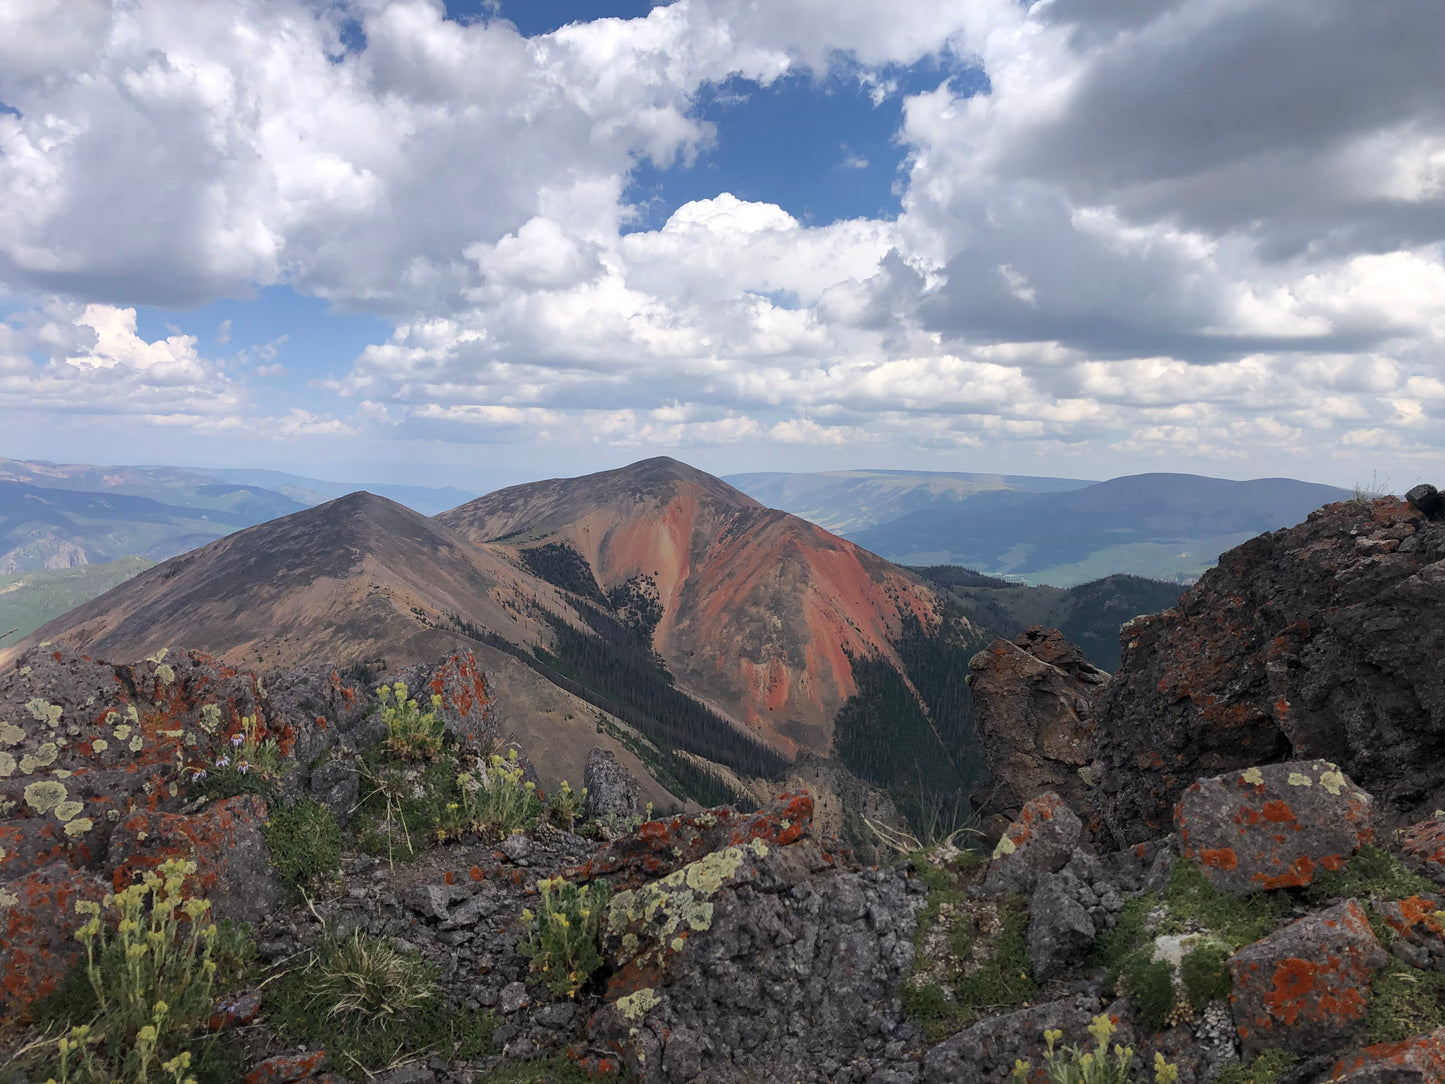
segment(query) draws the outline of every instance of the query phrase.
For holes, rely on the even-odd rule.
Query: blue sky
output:
[[[670,453],[714,471],[862,466],[1092,476],[1175,469],[1233,477],[1289,475],[1348,485],[1377,473],[1405,484],[1445,467],[1445,95],[1445,10],[1434,4],[1281,3],[1122,5],[1072,0],[908,0],[886,8],[864,0],[683,0],[672,5],[261,0],[233,18],[183,0],[135,0],[122,28],[108,0],[24,12],[0,51],[0,456],[261,466],[339,477],[486,487]]]

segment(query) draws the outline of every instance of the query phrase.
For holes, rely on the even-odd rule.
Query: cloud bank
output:
[[[1071,455],[1103,472],[1212,461],[1231,474],[1402,463],[1404,475],[1445,459],[1445,15],[1438,0],[1361,4],[1348,0],[989,0],[878,5],[857,0],[680,0],[637,20],[599,19],[526,40],[505,20],[457,24],[433,1],[315,3],[269,0],[220,9],[177,0],[78,1],[65,7],[22,3],[0,18],[0,224],[0,283],[16,301],[0,332],[0,405],[13,409],[130,413],[222,429],[258,417],[252,375],[199,355],[193,338],[137,339],[132,305],[182,308],[276,284],[387,318],[395,329],[323,388],[341,399],[337,417],[301,411],[275,421],[276,434],[590,447],[753,446],[873,454],[990,454],[1045,461]],[[775,205],[719,194],[679,206],[658,230],[638,230],[626,186],[640,163],[677,168],[712,153],[715,133],[691,108],[701,89],[731,77],[766,86],[801,70],[844,70],[887,93],[888,71],[942,55],[986,78],[948,81],[906,100],[899,132],[901,211],[895,218],[802,223]]]

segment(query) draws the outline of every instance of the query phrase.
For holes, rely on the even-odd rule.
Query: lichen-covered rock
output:
[[[1198,862],[1215,889],[1240,896],[1258,890],[1309,885],[1317,868],[1337,870],[1364,844],[1373,841],[1372,799],[1331,762],[1312,760],[1253,766],[1239,772],[1198,780],[1185,790],[1174,814],[1184,856]]]
[[[1398,936],[1390,950],[1416,968],[1436,970],[1445,969],[1445,922],[1441,921],[1442,908],[1445,904],[1441,897],[1433,894],[1415,894],[1402,899],[1374,901],[1371,906],[1381,919]]]
[[[262,831],[267,818],[267,804],[255,795],[245,795],[213,803],[193,815],[137,812],[123,818],[111,835],[105,861],[117,892],[173,857],[194,860],[197,869],[186,884],[186,893],[210,899],[213,917],[257,924],[281,903],[285,893],[275,874]]]
[[[1094,761],[1093,701],[1109,677],[1055,630],[1034,626],[1010,641],[999,638],[970,660],[968,680],[973,695],[975,727],[991,778],[977,787],[974,796],[986,835],[991,839],[1020,814],[1025,801],[1045,791],[1053,791],[1086,816],[1096,797],[1089,765]]]
[[[1438,1028],[1430,1032],[1399,1042],[1377,1044],[1365,1048],[1357,1055],[1339,1062],[1328,1079],[1335,1084],[1441,1084],[1445,1079],[1445,1028]]]
[[[439,714],[447,732],[461,741],[472,744],[481,743],[497,735],[497,724],[492,695],[484,672],[470,650],[458,649],[435,664],[423,664],[403,670],[395,680],[404,680],[412,696],[425,705],[433,695],[442,697]]]
[[[1125,626],[1123,663],[1095,705],[1096,753],[1103,770],[1101,784],[1109,793],[1104,820],[1120,846],[1162,834],[1180,791],[1194,780],[1285,758],[1330,760],[1391,808],[1445,807],[1445,739],[1445,583],[1445,521],[1431,520],[1402,500],[1387,498],[1369,503],[1347,502],[1325,506],[1298,526],[1260,536],[1226,553],[1172,609]]]
[[[618,1056],[645,1084],[686,1080],[837,1081],[870,1079],[892,1044],[907,1031],[896,989],[912,963],[912,932],[923,897],[911,888],[902,869],[838,873],[813,839],[776,846],[760,840],[724,847],[658,881],[618,894],[609,910],[607,948],[616,970],[608,984],[607,1003],[589,1019],[587,1057]],[[897,1043],[893,1058],[900,1073],[912,1067],[905,1044]]]
[[[99,878],[57,861],[0,886],[0,978],[0,1017],[17,1011],[53,991],[83,951],[81,945],[73,939],[74,932],[86,919],[75,912],[77,901],[98,902],[111,887]]]
[[[1445,816],[1435,816],[1409,826],[1401,834],[1399,846],[1400,853],[1409,867],[1445,887]]]
[[[1039,873],[1058,871],[1069,861],[1082,832],[1081,821],[1056,793],[1048,792],[1027,802],[1016,821],[1009,825],[997,843],[982,887],[985,894],[997,896],[1031,892]]]
[[[1097,997],[1079,995],[1030,1007],[975,1023],[929,1049],[922,1059],[922,1073],[925,1084],[956,1084],[963,1081],[998,1084],[1008,1081],[1015,1060],[1028,1060],[1037,1072],[1044,1067],[1044,1031],[1055,1029],[1064,1031],[1066,1043],[1091,1044],[1087,1029],[1102,1007]],[[1122,1028],[1114,1040],[1126,1046],[1132,1039],[1126,1028]],[[1032,1079],[1047,1080],[1046,1071]]]
[[[308,1053],[281,1055],[267,1059],[256,1066],[246,1075],[246,1084],[290,1084],[308,1079],[318,1072],[326,1062],[326,1055],[323,1050]]]
[[[770,805],[754,814],[743,814],[727,806],[645,823],[579,866],[561,871],[568,880],[584,881],[605,877],[617,887],[630,887],[664,876],[713,852],[759,840],[771,845],[785,846],[802,838],[811,824],[813,800],[809,794],[782,794]],[[848,862],[845,850],[833,845],[826,850],[832,861]]]
[[[583,781],[586,791],[584,811],[588,819],[626,825],[642,814],[638,782],[609,749],[595,747],[589,751],[585,764]]]
[[[1248,1054],[1274,1046],[1299,1053],[1315,1053],[1347,1042],[1363,1021],[1368,1006],[1372,976],[1389,961],[1370,927],[1365,911],[1352,899],[1294,922],[1236,953],[1228,962],[1233,984],[1231,1000],[1241,1045]]]

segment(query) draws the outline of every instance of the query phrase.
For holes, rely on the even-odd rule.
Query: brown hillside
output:
[[[892,643],[910,615],[927,626],[937,620],[938,601],[933,591],[899,568],[804,520],[764,506],[718,479],[665,456],[582,478],[552,480],[500,490],[435,518],[472,542],[517,554],[560,542],[582,555],[601,589],[609,592],[637,576],[651,582],[662,610],[652,643],[683,688],[746,724],[749,730],[791,756],[803,749],[826,754],[831,746],[833,717],[855,687],[849,655],[883,655],[897,662]]]

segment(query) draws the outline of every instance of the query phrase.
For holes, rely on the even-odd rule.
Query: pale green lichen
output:
[[[992,854],[992,858],[996,859],[1015,852],[1017,847],[1013,840],[1005,833],[999,840]]]
[[[1313,785],[1313,779],[1309,776],[1295,771],[1291,771],[1288,776],[1287,781],[1288,785],[1293,786],[1309,787]]]
[[[116,738],[120,740],[124,740],[130,737],[132,730],[131,726],[126,724],[116,725],[113,732]]]
[[[640,1023],[649,1011],[661,1004],[661,997],[651,987],[645,987],[631,994],[619,998],[616,1003],[617,1008],[625,1018],[635,1024]]]
[[[1262,785],[1264,781],[1261,771],[1258,767],[1251,767],[1244,771],[1240,777],[1243,782],[1255,785]]]
[[[105,739],[97,738],[92,743],[92,749],[97,754],[102,753],[109,747],[109,743]]]
[[[621,939],[621,958],[660,963],[666,950],[685,942],[684,933],[705,931],[712,926],[714,908],[708,897],[717,893],[726,881],[733,878],[748,853],[761,857],[768,852],[760,840],[741,846],[733,846],[711,853],[651,884],[617,894],[610,905],[607,918],[608,934]],[[640,927],[643,936],[639,937],[634,929]]]
[[[48,742],[40,745],[34,754],[27,754],[20,759],[20,772],[26,775],[34,773],[37,769],[48,766],[54,763],[58,755],[57,744]]]
[[[0,751],[0,778],[7,777],[13,774],[17,767],[17,763],[13,755],[7,752]]]
[[[144,745],[142,734],[136,734],[129,744],[128,748],[133,752],[140,752]]]
[[[120,717],[119,712],[114,709],[109,709],[101,719],[101,725],[109,725],[114,726]]]
[[[20,668],[19,673],[21,676],[25,676],[32,672],[32,668],[30,665],[26,665]]]
[[[160,665],[168,653],[169,648],[162,648],[153,655],[146,657],[145,661]]]
[[[3,889],[0,889],[0,908],[8,908],[17,904],[19,900],[17,896],[7,892]]]
[[[68,837],[76,838],[90,831],[93,827],[93,819],[86,817],[72,820],[65,825],[65,832]]]
[[[62,713],[61,705],[54,705],[41,698],[32,698],[26,705],[33,718],[52,727],[58,726]]]
[[[155,674],[158,685],[169,685],[175,681],[175,673],[173,669],[169,664],[162,663],[156,666]]]
[[[63,822],[72,821],[84,808],[84,803],[72,799],[59,803],[54,810],[57,819]]]
[[[26,735],[22,728],[8,722],[0,722],[0,745],[17,745]]]
[[[1346,776],[1333,764],[1325,766],[1329,769],[1322,773],[1319,781],[1322,787],[1334,796],[1339,796],[1347,785]]]
[[[28,785],[24,791],[24,799],[28,805],[43,815],[49,812],[66,800],[68,796],[66,788],[62,783],[52,780],[43,780]]]
[[[198,723],[202,730],[209,734],[214,734],[219,727],[222,720],[221,710],[217,704],[206,704],[201,708]]]

